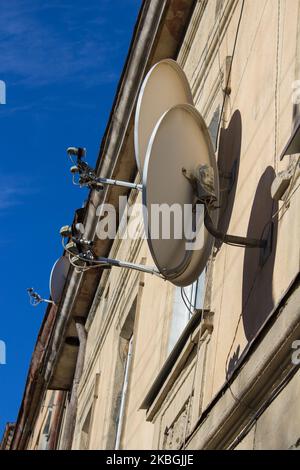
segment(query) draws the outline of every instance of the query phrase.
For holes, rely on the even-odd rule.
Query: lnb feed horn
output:
[[[70,156],[74,156],[80,159],[84,158],[86,155],[86,149],[81,147],[71,147],[67,148],[67,154]]]

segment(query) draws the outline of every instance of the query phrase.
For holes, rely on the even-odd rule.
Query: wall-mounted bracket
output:
[[[55,305],[55,303],[51,300],[45,299],[40,296],[37,292],[35,292],[33,288],[28,288],[27,291],[30,299],[30,303],[32,306],[36,306],[43,302],[44,303],[52,304]]]
[[[77,157],[76,165],[73,165],[70,170],[73,175],[73,182],[75,185],[84,186],[90,188],[90,189],[103,190],[105,185],[117,186],[142,191],[143,185],[119,180],[101,177],[97,177],[96,172],[93,168],[88,165],[83,159],[86,154],[85,149],[70,147],[67,151],[73,163],[73,157]],[[75,182],[75,175],[78,174],[79,176],[78,180]]]
[[[227,172],[221,171],[219,171],[219,174],[221,189],[220,191],[230,193],[236,181],[237,173],[237,161],[236,159],[233,163],[231,171]],[[224,180],[224,185],[222,184],[223,182]]]
[[[207,210],[206,210],[204,219],[204,223],[207,230],[213,237],[223,242],[231,245],[235,245],[242,246],[250,248],[265,248],[267,244],[267,240],[263,239],[257,239],[226,234],[220,231],[215,227]]]

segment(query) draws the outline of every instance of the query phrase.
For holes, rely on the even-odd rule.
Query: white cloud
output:
[[[12,74],[15,82],[33,86],[70,81],[81,81],[83,86],[95,83],[95,79],[99,83],[115,80],[114,67],[114,58],[118,52],[119,45],[113,35],[103,31],[106,22],[104,10],[109,8],[105,3],[99,2],[93,6],[83,5],[74,7],[71,3],[52,0],[52,3],[44,3],[34,0],[11,0],[2,3],[0,19],[0,52],[2,73]],[[76,30],[76,43],[74,39],[74,30]]]
[[[0,176],[0,214],[7,209],[20,204],[24,203],[24,197],[36,193],[37,189],[33,188],[31,182],[27,181],[22,177],[18,176]]]

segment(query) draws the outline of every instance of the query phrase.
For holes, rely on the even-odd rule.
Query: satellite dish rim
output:
[[[54,292],[55,288],[53,284],[54,284],[54,275],[58,276],[58,274],[61,275],[61,278],[67,278],[68,273],[70,265],[68,258],[64,256],[62,256],[56,260],[52,267],[49,279],[49,290],[51,298],[56,305],[59,303],[63,290],[64,286],[63,285],[59,295],[55,295],[58,293]],[[61,270],[56,272],[58,268]]]
[[[189,112],[200,124],[203,135],[207,144],[209,158],[212,164],[215,175],[215,179],[216,185],[215,189],[217,200],[218,202],[220,198],[219,183],[219,176],[215,151],[213,145],[207,126],[204,119],[198,110],[193,105],[187,104],[180,104],[171,108],[164,113],[157,123],[151,135],[147,150],[144,167],[143,176],[142,202],[143,204],[143,216],[144,228],[149,249],[156,266],[162,275],[176,286],[182,287],[192,284],[176,283],[176,278],[182,276],[182,272],[176,277],[166,275],[167,271],[162,269],[158,260],[154,249],[152,243],[147,222],[147,216],[146,209],[148,209],[147,198],[148,168],[153,146],[158,132],[162,123],[166,118],[170,114],[176,110],[183,109]],[[214,224],[217,225],[219,217],[219,210],[215,210],[213,217]],[[207,246],[213,246],[214,240],[212,236],[207,232],[208,234]]]
[[[187,100],[192,106],[194,103],[193,98],[190,86],[187,77],[185,73],[178,63],[173,59],[168,58],[160,61],[153,65],[148,72],[145,77],[139,92],[135,114],[134,125],[134,148],[135,158],[137,166],[139,172],[143,177],[143,171],[144,169],[147,151],[146,152],[143,165],[139,156],[140,140],[139,131],[139,127],[141,108],[145,90],[153,73],[156,69],[162,65],[168,65],[172,67],[176,72],[180,76],[182,85],[187,96]],[[166,108],[162,115],[169,110]],[[150,142],[151,135],[150,134],[149,139]],[[161,116],[158,120],[160,120]],[[155,125],[153,129],[154,131]]]

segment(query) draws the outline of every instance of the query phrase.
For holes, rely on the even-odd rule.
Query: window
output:
[[[41,450],[47,450],[49,438],[50,438],[51,424],[52,414],[54,405],[55,393],[56,392],[52,391],[47,407],[47,411],[45,423],[42,430],[38,444],[38,449]],[[46,393],[45,396],[46,398]]]
[[[91,442],[95,411],[99,393],[100,373],[96,373],[94,381],[92,386],[87,396],[87,401],[83,404],[82,411],[79,421],[78,429],[80,429],[79,450],[89,450],[91,447]]]
[[[183,289],[179,287],[175,288],[172,318],[168,349],[168,354],[170,353],[192,315],[194,310],[203,308],[204,302],[205,280],[205,272],[204,270],[199,279],[189,286]]]
[[[50,427],[52,414],[52,410],[51,408],[48,412],[45,424],[43,428],[41,436],[39,441],[38,448],[40,450],[47,450],[49,438],[50,436]]]
[[[80,442],[80,450],[88,450],[89,446],[89,439],[92,411],[92,406],[91,406],[88,412],[81,429]]]

